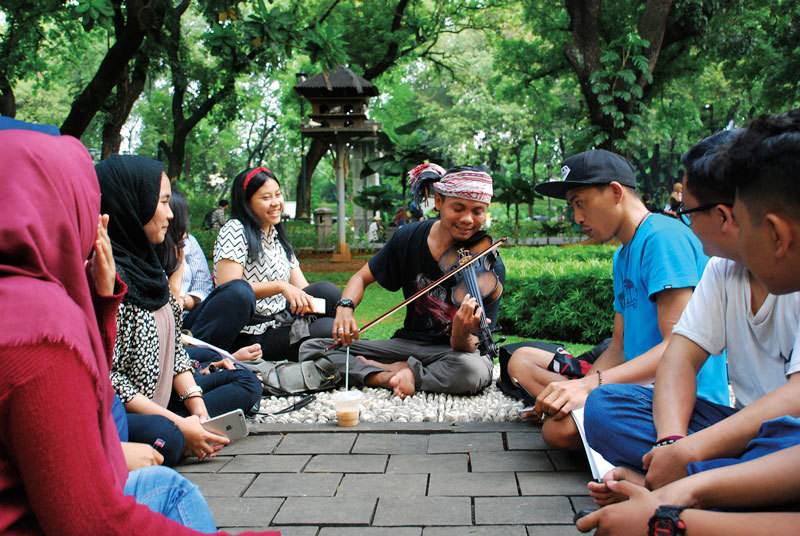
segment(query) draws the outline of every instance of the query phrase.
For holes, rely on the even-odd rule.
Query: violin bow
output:
[[[415,293],[411,296],[381,315],[372,320],[363,326],[358,332],[359,335],[405,306],[413,302],[443,282],[465,269],[472,264],[495,250],[509,238],[505,237],[497,240],[485,249],[463,264],[455,268],[435,281]],[[327,349],[332,349],[342,345],[337,343]]]

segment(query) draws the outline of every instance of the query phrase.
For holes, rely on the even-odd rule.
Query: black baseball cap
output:
[[[599,149],[582,152],[568,158],[564,161],[561,169],[562,181],[551,181],[539,184],[535,188],[536,192],[546,196],[565,199],[567,191],[574,188],[585,186],[607,184],[613,181],[632,188],[636,188],[636,178],[633,166],[624,157],[606,150]]]

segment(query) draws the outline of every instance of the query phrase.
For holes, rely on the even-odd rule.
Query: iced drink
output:
[[[360,402],[363,396],[361,391],[355,390],[335,392],[332,396],[337,414],[337,421],[339,426],[354,426],[358,424],[359,420],[359,414]]]

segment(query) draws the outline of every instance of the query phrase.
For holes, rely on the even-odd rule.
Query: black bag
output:
[[[201,227],[205,230],[210,230],[212,226],[212,217],[214,210],[212,210],[205,214],[205,215],[202,221]]]
[[[342,375],[338,368],[327,358],[321,357],[316,359],[299,362],[285,360],[279,361],[268,361],[260,360],[248,362],[247,366],[258,376],[263,388],[263,394],[267,396],[285,396],[318,392],[335,389],[342,379]]]

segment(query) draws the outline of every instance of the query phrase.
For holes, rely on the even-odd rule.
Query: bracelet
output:
[[[190,395],[184,398],[182,398],[182,402],[183,400],[184,402],[192,398],[201,398],[204,396],[201,394],[192,394],[194,395]]]
[[[669,445],[683,438],[684,436],[675,435],[671,436],[668,436],[657,441],[654,445],[654,447]]]
[[[598,388],[601,384],[602,386],[602,371],[600,370],[597,371],[598,379]]]
[[[184,401],[189,398],[193,395],[197,395],[202,396],[203,392],[202,388],[197,385],[192,385],[187,388],[180,396],[180,401]]]

